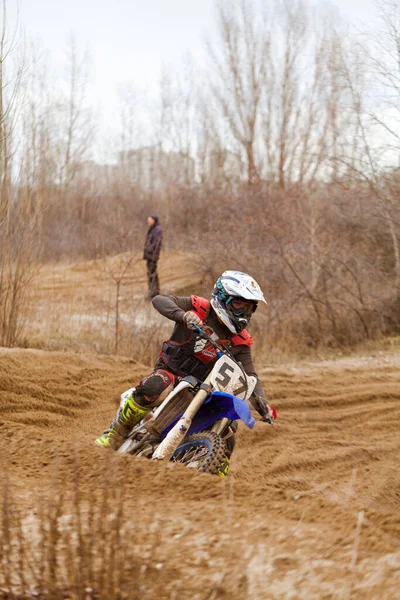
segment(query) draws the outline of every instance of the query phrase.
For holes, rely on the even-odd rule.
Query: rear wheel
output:
[[[219,435],[213,432],[206,431],[201,433],[195,434],[187,438],[175,451],[171,458],[171,461],[180,463],[196,469],[201,472],[205,472],[222,476],[226,475],[229,467],[229,461],[226,455],[227,450],[225,442]]]

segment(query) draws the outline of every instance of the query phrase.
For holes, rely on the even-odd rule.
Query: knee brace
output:
[[[160,369],[155,371],[143,379],[136,388],[133,395],[136,402],[140,405],[147,408],[155,404],[162,393],[171,383],[174,383],[174,378],[173,374]]]

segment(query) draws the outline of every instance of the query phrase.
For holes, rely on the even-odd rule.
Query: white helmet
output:
[[[252,277],[244,273],[236,271],[225,271],[216,281],[212,295],[211,306],[219,318],[228,328],[231,332],[236,334],[241,332],[247,325],[252,315],[256,309],[259,301],[266,303],[266,301],[260,287]]]

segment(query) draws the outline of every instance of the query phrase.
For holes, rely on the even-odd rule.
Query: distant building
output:
[[[238,182],[242,179],[243,167],[242,161],[240,155],[229,151],[225,149],[220,149],[210,153],[204,179],[205,179],[214,185],[230,182]]]
[[[193,183],[195,178],[195,163],[193,158],[182,152],[166,152],[156,146],[148,146],[121,152],[119,154],[119,166],[125,177],[142,188],[156,190],[161,188],[170,184],[179,185],[189,185]]]
[[[116,175],[118,170],[118,166],[114,164],[104,164],[98,163],[92,160],[87,160],[76,165],[76,170],[75,181],[80,182],[84,181],[88,183],[92,183],[99,184],[104,186],[112,180]]]

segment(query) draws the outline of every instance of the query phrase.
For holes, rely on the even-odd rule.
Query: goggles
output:
[[[226,305],[230,312],[236,317],[249,318],[255,311],[257,307],[257,301],[247,300],[242,298],[236,297],[231,297],[227,300]]]

